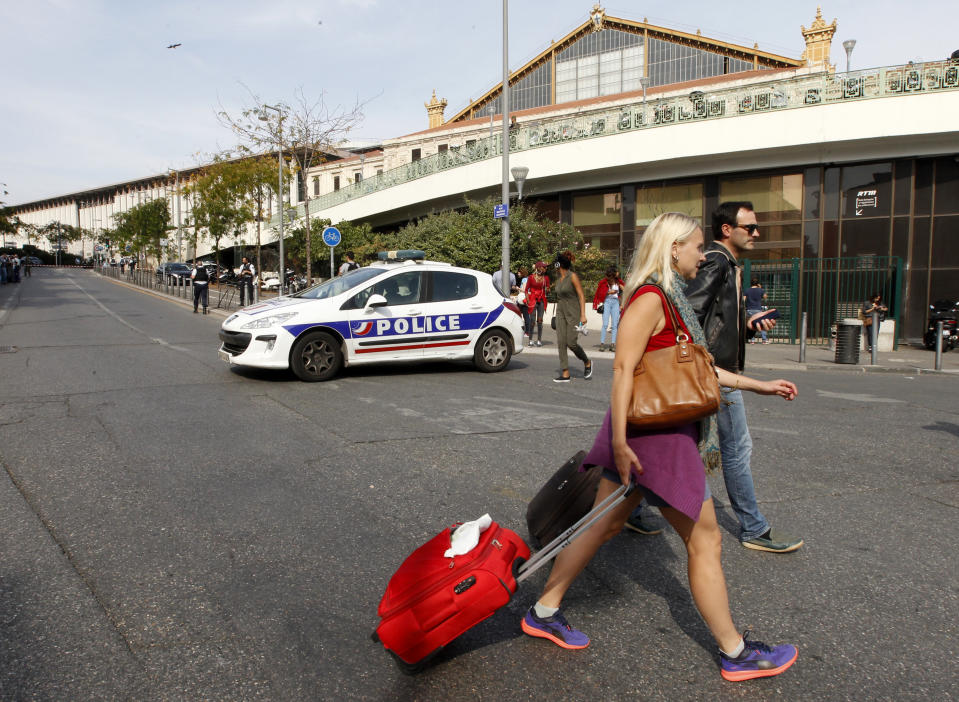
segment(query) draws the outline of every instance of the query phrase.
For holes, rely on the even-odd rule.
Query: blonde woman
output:
[[[702,421],[653,432],[641,432],[627,426],[626,415],[631,395],[633,372],[645,352],[674,345],[681,332],[705,346],[702,331],[684,295],[685,281],[694,278],[703,256],[703,234],[696,221],[680,213],[666,213],[656,218],[645,232],[631,264],[624,295],[625,310],[620,323],[609,411],[581,470],[599,464],[604,470],[596,496],[596,505],[623,484],[636,482],[637,490],[558,556],[538,602],[528,611],[521,624],[524,633],[551,641],[566,649],[581,649],[589,645],[589,636],[569,625],[559,608],[567,590],[602,544],[620,532],[627,518],[643,497],[658,508],[684,541],[687,550],[689,586],[696,606],[719,645],[722,677],[730,681],[777,675],[792,665],[799,654],[793,645],[768,646],[739,634],[730,614],[725,579],[721,564],[721,538],[705,473],[721,467],[715,415]],[[790,400],[796,396],[796,386],[786,380],[759,381],[718,369],[719,383]],[[681,327],[673,330],[668,310],[669,303],[676,307]],[[666,293],[665,297],[650,283],[658,283]]]

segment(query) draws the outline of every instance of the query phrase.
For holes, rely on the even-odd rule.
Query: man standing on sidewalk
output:
[[[688,283],[686,295],[698,317],[717,366],[736,374],[743,373],[746,339],[757,331],[746,329],[742,276],[739,259],[753,249],[760,232],[751,202],[725,202],[717,208],[712,217],[714,241],[707,246],[703,262],[696,277]],[[752,442],[747,423],[742,393],[738,388],[722,387],[722,399],[718,415],[719,435],[724,480],[731,505],[740,523],[740,542],[747,548],[763,551],[781,553],[795,551],[803,545],[803,540],[772,529],[758,507],[751,471]],[[761,322],[767,332],[775,325],[775,320]]]
[[[254,280],[256,273],[254,266],[251,264],[248,258],[243,256],[239,274],[239,282],[240,306],[247,304],[252,305],[254,302]]]

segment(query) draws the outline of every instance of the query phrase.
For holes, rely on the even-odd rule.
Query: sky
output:
[[[433,93],[448,100],[447,118],[502,80],[502,0],[230,0],[167,0],[150,3],[125,0],[0,0],[2,87],[0,103],[0,202],[18,204],[199,165],[211,154],[235,146],[237,140],[215,117],[220,108],[236,115],[258,95],[266,103],[293,102],[299,89],[310,102],[322,96],[329,108],[363,103],[364,119],[348,137],[355,140],[383,140],[427,128],[425,104]],[[947,58],[959,45],[956,33],[959,5],[948,0],[876,1],[823,0],[823,18],[839,21],[832,47],[832,63],[845,70],[844,39],[856,39],[852,69]],[[693,32],[799,59],[804,47],[799,25],[811,26],[817,2],[673,0],[644,3],[616,0],[604,5],[607,14]],[[595,0],[512,0],[509,4],[509,65],[516,69],[586,20]]]

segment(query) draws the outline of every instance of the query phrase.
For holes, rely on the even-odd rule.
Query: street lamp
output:
[[[183,261],[182,250],[182,244],[181,209],[180,198],[179,175],[179,171],[171,171],[175,176],[175,209],[177,229],[177,261]]]
[[[848,39],[843,42],[842,45],[846,52],[847,62],[847,66],[846,70],[847,74],[850,70],[852,52],[856,44],[856,39]]]
[[[643,94],[643,126],[646,126],[646,92],[648,87],[650,83],[650,78],[647,76],[643,76],[639,79]]]
[[[503,59],[502,108],[502,203],[508,206],[509,200],[509,182],[510,178],[509,161],[509,122],[510,108],[508,54],[508,0],[503,0]],[[502,237],[501,282],[506,296],[510,294],[510,224],[508,214],[502,218]]]
[[[510,169],[517,186],[518,196],[518,200],[522,200],[523,194],[523,187],[529,171],[529,168],[524,166],[517,166]]]
[[[275,111],[278,115],[277,139],[278,151],[278,171],[279,187],[278,192],[279,222],[279,281],[278,296],[283,297],[285,277],[284,252],[284,216],[283,187],[283,160],[282,137],[282,121],[285,115],[279,107],[264,104],[258,114],[258,119],[265,122],[269,122],[269,118],[265,111],[267,109]]]

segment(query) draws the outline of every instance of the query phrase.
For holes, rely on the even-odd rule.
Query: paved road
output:
[[[217,317],[194,316],[182,305],[79,271],[46,271],[0,294],[0,463],[0,699],[281,700],[774,699],[945,699],[956,696],[959,484],[958,379],[948,376],[797,371],[801,394],[795,403],[750,397],[749,412],[755,443],[755,471],[763,508],[775,525],[802,533],[808,545],[792,556],[747,552],[726,532],[724,558],[736,620],[764,639],[793,641],[801,648],[798,665],[780,678],[736,684],[721,681],[714,646],[687,593],[683,545],[672,532],[660,537],[621,536],[603,549],[567,597],[567,613],[595,642],[584,652],[567,652],[519,633],[518,621],[544,580],[537,575],[506,608],[453,644],[438,665],[414,678],[403,676],[369,637],[385,581],[407,553],[446,524],[488,513],[522,533],[525,504],[557,465],[592,439],[606,407],[611,363],[598,359],[596,378],[559,387],[550,382],[557,362],[546,355],[520,355],[503,374],[480,375],[464,364],[350,370],[334,382],[308,386],[283,373],[232,372],[215,358]],[[725,530],[735,527],[720,479],[710,479]]]

